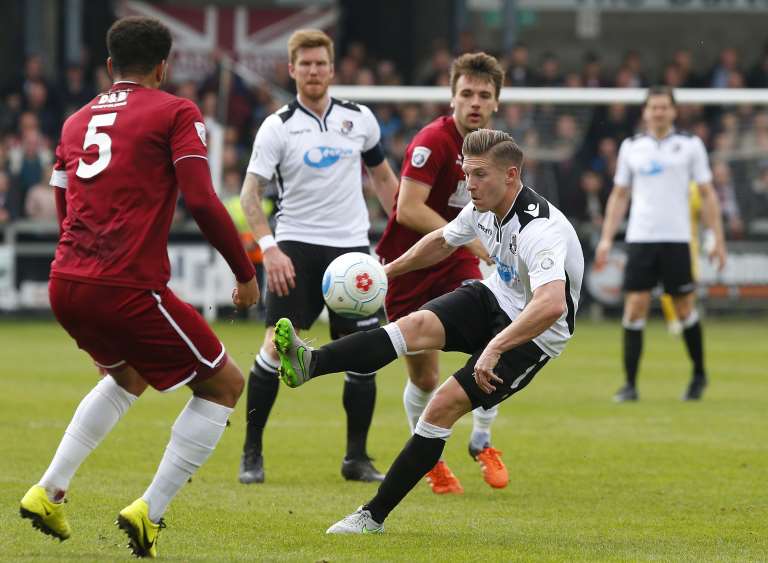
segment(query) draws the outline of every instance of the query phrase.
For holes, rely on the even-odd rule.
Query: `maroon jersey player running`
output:
[[[463,207],[470,202],[462,169],[461,150],[464,136],[474,130],[487,127],[497,106],[504,73],[496,58],[484,53],[463,54],[452,63],[450,78],[452,115],[438,118],[418,132],[406,150],[395,212],[391,216],[377,250],[383,261],[389,263],[401,256],[425,234],[440,228],[456,217]],[[493,264],[481,243],[477,240],[434,266],[402,275],[391,280],[386,299],[386,309],[389,320],[394,321],[417,310],[430,300],[452,291],[468,280],[482,278],[476,255],[488,263]],[[412,431],[437,387],[439,380],[438,351],[426,351],[405,356],[409,376],[403,396],[407,419]],[[469,447],[470,455],[480,463],[485,481],[494,488],[504,488],[508,482],[508,473],[501,459],[501,453],[490,446],[490,427],[498,411],[498,406],[488,410],[478,407],[473,413],[473,431]],[[459,480],[442,460],[426,476],[434,493],[440,494],[464,492]]]
[[[75,471],[149,384],[162,392],[188,385],[193,395],[173,425],[171,438],[153,481],[143,495],[119,513],[117,524],[129,535],[129,546],[136,556],[156,556],[158,531],[164,527],[162,516],[170,500],[212,453],[243,388],[243,376],[201,316],[191,306],[178,299],[166,286],[170,276],[167,240],[179,190],[204,235],[226,259],[238,281],[232,299],[237,307],[249,307],[260,297],[253,267],[244,251],[232,222],[212,188],[208,166],[203,119],[195,104],[158,90],[166,73],[172,35],[159,21],[135,16],[117,21],[106,35],[110,57],[106,64],[115,84],[70,117],[63,126],[51,183],[56,188],[62,233],[51,270],[50,299],[56,319],[107,374],[81,402],[44,476],[21,500],[20,514],[43,532],[65,541],[71,533],[62,505]]]

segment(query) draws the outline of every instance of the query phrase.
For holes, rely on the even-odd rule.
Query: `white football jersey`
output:
[[[706,150],[702,141],[694,135],[674,131],[660,141],[649,134],[640,134],[624,140],[620,148],[614,181],[615,185],[629,187],[631,191],[631,202],[628,225],[625,240],[629,242],[690,242],[691,233],[689,203],[689,182],[709,183],[712,179]]]
[[[571,224],[559,210],[529,187],[523,186],[511,208],[500,223],[493,212],[479,212],[472,203],[463,208],[459,215],[443,228],[443,237],[450,246],[460,246],[479,238],[496,264],[496,271],[483,282],[494,295],[503,311],[514,321],[533,296],[533,292],[540,286],[556,280],[565,280],[567,310],[553,325],[533,340],[551,358],[560,354],[573,333],[583,276],[584,260],[577,234]]]
[[[277,241],[296,241],[334,247],[368,246],[369,217],[362,190],[362,159],[369,166],[377,166],[384,158],[380,145],[380,127],[370,109],[365,106],[332,98],[328,108],[322,118],[311,112],[296,99],[267,118],[257,132],[247,172],[269,179],[276,176],[279,209],[275,237]]]

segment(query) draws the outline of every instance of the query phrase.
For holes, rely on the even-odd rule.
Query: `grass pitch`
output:
[[[702,403],[682,403],[679,399],[688,380],[689,366],[681,339],[668,336],[660,323],[652,323],[647,331],[640,377],[640,403],[615,405],[609,399],[620,384],[620,328],[617,323],[591,324],[582,320],[564,356],[548,364],[529,387],[503,404],[494,428],[494,446],[504,451],[512,482],[505,490],[493,491],[481,481],[478,468],[465,452],[472,419],[461,420],[446,448],[445,458],[465,486],[463,497],[437,497],[421,482],[388,519],[384,536],[328,537],[324,529],[374,495],[375,485],[344,482],[339,473],[346,427],[341,402],[342,376],[330,375],[294,391],[282,387],[265,436],[266,485],[238,485],[237,472],[244,431],[244,399],[214,455],[171,505],[159,544],[160,558],[171,561],[648,561],[768,561],[768,420],[766,404],[766,321],[705,321],[706,347],[711,384]],[[171,424],[189,396],[185,389],[167,396],[148,390],[83,466],[72,484],[68,512],[74,536],[63,544],[42,535],[18,517],[18,500],[44,471],[79,400],[94,385],[97,375],[89,360],[54,322],[0,322],[0,559],[6,561],[129,560],[125,539],[113,524],[117,512],[144,491],[164,450]],[[384,470],[403,446],[408,434],[401,403],[405,367],[398,361],[379,373],[379,397],[368,449]],[[240,366],[247,371],[263,337],[260,325],[238,320],[215,328]],[[442,356],[445,375],[463,363],[463,355]],[[320,325],[312,332],[319,342],[327,342],[327,327]]]

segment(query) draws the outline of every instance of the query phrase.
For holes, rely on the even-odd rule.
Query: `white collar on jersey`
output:
[[[139,85],[139,83],[134,81],[126,80],[121,80],[113,82],[113,86],[120,84],[126,83],[127,84],[132,84]]]

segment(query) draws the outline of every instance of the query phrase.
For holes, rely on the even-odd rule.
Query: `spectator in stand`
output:
[[[678,49],[673,53],[672,60],[677,67],[681,80],[682,87],[690,88],[699,86],[699,81],[693,70],[692,61],[692,56],[690,51],[686,49]]]
[[[553,52],[549,51],[544,53],[540,66],[540,71],[536,81],[536,85],[542,87],[561,87],[563,84],[563,77],[561,73],[559,58]]]
[[[447,46],[438,44],[434,50],[429,63],[421,69],[417,74],[417,82],[421,84],[430,85],[437,85],[440,76],[450,72],[451,64],[454,58],[450,50]]]
[[[399,73],[398,73],[394,63],[390,60],[381,60],[376,66],[376,73],[379,84],[385,86],[394,86],[402,84],[402,80]]]
[[[354,58],[348,55],[341,58],[341,59],[335,67],[336,70],[334,80],[336,84],[350,85],[355,83],[360,66],[359,62]]]
[[[27,219],[47,223],[56,224],[58,219],[56,209],[55,193],[47,183],[41,183],[35,185],[30,188],[26,196],[25,205],[25,215]]]
[[[380,125],[381,133],[381,142],[385,150],[389,151],[392,138],[401,128],[401,121],[399,116],[395,111],[393,106],[389,104],[384,104],[376,107],[376,115]]]
[[[18,121],[22,112],[22,95],[18,92],[9,92],[0,106],[0,134],[7,134],[12,132],[16,129]]]
[[[708,77],[707,86],[714,88],[723,88],[730,87],[733,72],[739,72],[739,56],[737,50],[731,47],[727,47],[721,50],[718,63],[710,72]]]
[[[13,207],[10,178],[7,172],[0,170],[0,226],[5,224],[16,218],[12,208]]]
[[[18,197],[24,202],[31,187],[48,179],[44,177],[44,172],[52,162],[52,153],[46,146],[39,131],[30,129],[23,133],[20,144],[12,148],[9,152],[10,171],[15,185],[18,189]]]
[[[198,105],[199,105],[198,94],[198,86],[196,82],[192,80],[187,80],[182,82],[177,86],[176,91],[176,95],[182,98],[188,99]]]
[[[726,161],[720,160],[714,160],[712,163],[712,170],[713,178],[712,182],[719,200],[726,235],[730,238],[742,238],[744,234],[744,226],[737,200],[730,167]]]
[[[500,114],[494,120],[494,128],[505,131],[516,139],[522,139],[527,131],[531,130],[534,126],[531,112],[528,107],[520,104],[506,104],[502,105]]]
[[[621,67],[629,73],[629,87],[640,88],[638,87],[643,87],[648,83],[642,69],[642,59],[638,51],[630,50],[625,55]]]
[[[666,86],[674,88],[679,88],[683,86],[683,77],[679,67],[676,63],[672,62],[667,64],[663,69],[661,83]]]
[[[513,47],[508,57],[509,63],[506,71],[507,85],[517,87],[533,86],[536,81],[533,71],[529,66],[529,51],[527,45],[521,42],[517,42]]]
[[[65,71],[65,78],[60,88],[59,94],[61,99],[62,109],[63,113],[62,118],[66,118],[93,98],[96,93],[91,85],[87,83],[82,66],[74,64],[70,64]]]
[[[41,131],[47,138],[56,138],[60,127],[60,117],[54,105],[49,99],[48,93],[49,91],[45,82],[41,80],[27,80],[24,98],[24,109],[35,114],[38,118]]]
[[[755,88],[768,88],[768,43],[766,43],[760,56],[753,67],[750,70],[747,76],[746,82],[748,87]]]
[[[582,173],[580,180],[580,199],[582,203],[580,218],[590,224],[592,228],[592,233],[598,235],[603,222],[605,205],[608,197],[605,179],[603,175],[593,170],[588,170]]]
[[[594,88],[606,86],[605,80],[603,76],[603,71],[600,57],[597,53],[591,52],[587,52],[584,58],[584,62],[582,70],[582,80],[584,87]]]

